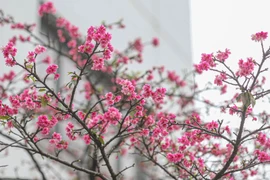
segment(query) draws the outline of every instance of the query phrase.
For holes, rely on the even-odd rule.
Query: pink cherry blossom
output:
[[[152,43],[154,47],[155,45],[155,47],[159,46],[159,39],[155,37],[155,38],[152,39]]]
[[[50,64],[46,70],[47,75],[48,74],[52,74],[56,73],[57,69],[58,69],[58,65],[54,64],[51,65]]]
[[[38,11],[40,16],[43,16],[45,12],[46,13],[55,13],[56,11],[52,2],[49,1],[44,3],[39,7],[39,10]]]
[[[268,32],[264,32],[263,31],[256,33],[252,35],[251,34],[251,39],[256,42],[264,41],[268,36]]]

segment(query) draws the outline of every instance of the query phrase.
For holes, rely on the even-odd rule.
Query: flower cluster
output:
[[[49,76],[49,74],[54,74],[54,79],[57,80],[60,76],[60,74],[56,73],[58,68],[58,65],[54,64],[52,64],[48,66],[46,70],[46,72]]]
[[[18,113],[18,109],[16,108],[14,108],[2,103],[1,99],[0,101],[0,116],[12,116],[17,114]]]
[[[223,80],[226,80],[227,78],[226,74],[223,72],[221,72],[220,75],[216,75],[214,82],[214,84],[219,85],[217,86],[222,86],[223,84]]]
[[[116,96],[113,96],[115,95],[111,92],[110,92],[105,95],[105,96],[107,103],[107,105],[111,106],[115,104],[116,103],[118,103],[121,99],[122,97],[120,95]]]
[[[264,151],[256,150],[254,152],[256,156],[257,156],[259,161],[262,162],[270,161],[270,155]]]
[[[252,35],[251,34],[251,39],[256,42],[260,42],[265,40],[268,36],[268,32],[264,32],[262,31],[257,33],[256,33]]]
[[[49,134],[51,128],[53,128],[58,122],[58,120],[54,117],[53,116],[50,120],[47,116],[48,115],[41,115],[38,117],[37,126],[42,130],[41,132],[42,134],[47,135]]]
[[[218,128],[218,123],[216,121],[212,121],[212,122],[206,124],[206,128],[209,130],[213,130]]]
[[[50,144],[54,145],[57,149],[61,150],[62,149],[67,149],[68,147],[68,143],[67,141],[63,141],[62,138],[61,134],[54,132],[51,139],[49,141]]]
[[[87,34],[87,39],[85,43],[78,48],[79,52],[91,54],[93,50],[93,46],[94,48],[95,46],[92,42],[93,39],[98,45],[99,43],[104,50],[103,53],[103,58],[107,60],[108,59],[109,59],[113,50],[113,48],[111,44],[110,43],[111,38],[111,34],[107,32],[106,33],[106,28],[102,25],[98,27],[96,27],[96,28],[92,26],[88,29]]]
[[[37,60],[35,59],[36,57],[36,56],[46,51],[46,48],[40,45],[39,45],[35,47],[34,51],[29,51],[28,54],[27,59],[29,63],[33,63]]]
[[[2,50],[6,63],[7,66],[11,66],[11,67],[17,64],[16,63],[14,56],[15,58],[17,51],[17,49],[13,46],[15,45],[11,42],[9,42]]]
[[[167,156],[168,161],[171,162],[177,163],[178,162],[182,160],[184,156],[182,153],[173,153],[175,154],[171,153],[168,153]]]
[[[15,77],[16,76],[15,72],[11,70],[9,73],[4,73],[3,77],[0,77],[0,82],[8,81],[12,81]]]
[[[251,74],[253,72],[255,64],[253,59],[251,58],[247,58],[247,60],[245,63],[244,60],[240,59],[238,63],[239,67],[239,69],[236,73],[237,76],[247,76]]]
[[[96,27],[96,28],[92,26],[88,29],[87,34],[87,38],[86,42],[78,47],[78,52],[85,53],[90,54],[88,55],[92,55],[95,53],[92,51],[96,50],[99,45],[101,46],[103,55],[101,56],[94,55],[92,58],[93,65],[92,68],[94,70],[102,70],[104,67],[104,60],[107,60],[111,58],[111,53],[113,52],[113,48],[111,44],[110,45],[111,38],[111,34],[107,32],[106,33],[106,28],[102,25],[98,27]],[[95,41],[95,43],[93,42],[91,41]]]
[[[156,91],[155,90],[152,94],[152,98],[156,104],[162,104],[165,96],[166,94],[165,95],[166,91],[166,88],[157,88]]]
[[[208,70],[212,67],[215,67],[216,65],[214,61],[213,54],[207,54],[203,53],[201,59],[200,63],[198,65],[194,65],[195,69],[196,69],[197,73],[201,74],[203,71],[207,71]]]
[[[217,60],[224,62],[227,58],[228,60],[229,55],[231,54],[230,50],[226,48],[224,52],[220,51],[217,52],[216,59],[219,59]]]
[[[32,89],[32,91],[28,90],[30,89],[26,89],[19,95],[9,96],[9,100],[12,106],[12,107],[17,108],[25,108],[31,110],[37,109],[41,107],[39,100],[38,102],[38,97],[36,89]]]
[[[77,137],[74,131],[72,130],[74,130],[74,126],[70,121],[67,125],[65,131],[66,129],[66,134],[69,138],[69,139],[73,141],[77,139]]]
[[[122,116],[122,115],[119,111],[119,110],[114,107],[110,107],[107,111],[107,112],[104,113],[104,118],[105,122],[109,122],[114,125],[115,125],[121,120]]]
[[[121,88],[121,92],[125,95],[132,97],[132,99],[134,99],[136,95],[137,95],[135,91],[136,89],[134,84],[130,81],[126,79],[117,79],[116,82],[117,84],[121,85],[122,89]]]
[[[186,82],[180,78],[181,77],[177,75],[175,71],[169,71],[167,72],[168,76],[167,76],[170,81],[175,82],[177,86],[182,87],[184,87],[186,84]]]
[[[54,13],[56,12],[56,8],[55,10],[53,3],[49,1],[44,3],[39,7],[39,8],[38,12],[40,16],[42,16],[47,13],[47,14]]]
[[[22,23],[15,23],[11,25],[11,29],[25,29],[25,25]]]
[[[156,91],[153,91],[150,85],[149,84],[145,84],[142,89],[143,89],[142,94],[144,98],[152,97],[152,98],[156,104],[162,104],[167,91],[166,88],[157,88]]]
[[[258,135],[257,140],[258,143],[259,141],[260,145],[265,146],[269,146],[266,148],[270,148],[270,138],[268,138],[266,134],[260,132]]]
[[[134,41],[133,45],[134,49],[138,51],[140,53],[142,53],[144,45],[143,47],[143,45],[140,38],[138,38]],[[156,43],[157,43],[156,39],[155,42]]]
[[[84,139],[85,144],[89,145],[91,143],[91,139],[89,135],[87,134],[83,136],[83,141]]]

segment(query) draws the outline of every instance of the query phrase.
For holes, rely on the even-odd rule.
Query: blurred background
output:
[[[240,0],[236,1],[230,0],[203,0],[205,1],[195,0],[191,1],[185,0],[120,0],[116,1],[112,0],[53,0],[58,15],[67,19],[73,24],[79,27],[81,33],[85,34],[90,25],[97,26],[104,22],[109,23],[123,19],[126,29],[114,29],[110,31],[112,34],[112,44],[116,49],[121,50],[125,49],[128,43],[139,37],[145,42],[150,42],[154,36],[160,39],[160,47],[154,48],[147,47],[143,54],[143,64],[133,64],[130,68],[136,70],[146,70],[154,66],[164,65],[166,69],[173,70],[180,74],[183,70],[188,71],[192,70],[193,63],[198,63],[201,57],[201,53],[210,53],[229,48],[232,53],[229,61],[230,67],[236,70],[238,60],[242,58],[253,57],[260,60],[261,56],[261,52],[259,44],[251,41],[251,34],[261,31],[270,31],[270,25],[268,18],[270,14],[269,8],[270,1],[266,0]],[[21,1],[19,0],[0,0],[0,8],[7,14],[12,15],[17,22],[37,23],[36,33],[47,27],[43,24],[37,12],[40,1],[34,0]],[[12,32],[8,26],[0,28],[0,46],[4,46],[12,36],[16,34],[16,30]],[[1,160],[1,164],[9,164],[7,173],[12,173],[20,164],[8,163],[22,157],[22,154],[14,153],[11,159]],[[23,59],[27,56],[27,52],[32,49],[32,45],[22,44],[17,44],[18,52],[17,57]],[[208,81],[214,82],[214,76],[209,73],[205,73],[195,79],[203,88]],[[0,75],[11,70],[5,67],[3,57],[0,57]],[[220,95],[206,94],[210,100]],[[213,112],[210,117],[216,117],[219,112]],[[24,173],[24,169],[20,167],[19,175]],[[64,63],[61,67],[68,68],[68,65]],[[225,99],[231,96],[233,94],[228,94]],[[266,40],[265,48],[269,45]],[[261,108],[261,106],[257,106],[254,108]]]

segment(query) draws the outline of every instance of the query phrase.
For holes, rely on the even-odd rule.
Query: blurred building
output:
[[[117,21],[122,18],[125,25],[126,29],[114,29],[111,31],[113,39],[112,44],[116,49],[121,50],[127,47],[128,43],[139,37],[145,42],[151,41],[154,36],[160,38],[160,47],[156,48],[147,47],[144,51],[143,56],[144,64],[133,64],[130,70],[145,70],[149,69],[153,66],[165,65],[166,69],[173,70],[180,74],[182,70],[190,70],[192,66],[192,61],[190,19],[190,9],[188,0],[183,0],[179,1],[175,0],[170,1],[154,0],[121,0],[117,1],[109,0],[102,0],[98,1],[92,0],[82,0],[78,1],[66,0],[54,0],[53,2],[57,10],[58,15],[67,19],[73,24],[79,27],[82,34],[86,34],[87,30],[91,25],[95,26],[100,25],[103,20],[108,23]],[[23,1],[11,0],[8,1],[0,0],[0,9],[2,9],[8,14],[12,15],[17,22],[36,22],[38,26],[36,30],[37,35],[41,31],[52,28],[46,25],[38,16],[37,11],[39,2],[34,0]],[[8,27],[0,28],[0,46],[4,46],[16,31],[12,32]],[[17,58],[22,60],[27,56],[27,52],[32,50],[32,46],[18,43],[18,54]],[[60,72],[64,69],[72,69],[71,64],[65,61],[65,58],[60,57],[59,62]],[[134,179],[145,179],[145,177],[138,168],[137,172],[129,172]],[[124,162],[120,159],[116,165],[116,168],[121,169],[131,164]],[[0,58],[0,66],[1,68],[0,75],[9,69],[4,67],[4,63],[3,58]],[[15,167],[14,163],[18,163],[18,158],[14,159],[9,159],[10,168]],[[61,78],[59,83],[62,84],[66,83],[66,78]],[[8,172],[12,173],[12,168]],[[59,87],[58,83],[55,88]]]

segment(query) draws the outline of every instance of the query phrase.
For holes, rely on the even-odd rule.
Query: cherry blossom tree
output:
[[[255,178],[266,179],[267,167],[270,161],[269,114],[265,111],[254,113],[253,109],[258,99],[266,99],[270,89],[265,89],[266,79],[264,75],[268,68],[264,66],[270,55],[270,48],[265,48],[263,43],[268,37],[268,32],[259,32],[251,36],[251,40],[261,45],[262,59],[257,61],[251,57],[237,61],[239,67],[236,71],[230,68],[227,63],[231,53],[229,49],[208,54],[203,53],[199,64],[194,64],[194,70],[181,77],[176,72],[167,70],[163,67],[155,67],[143,73],[131,73],[127,69],[132,62],[143,63],[143,56],[144,46],[148,45],[159,46],[159,41],[156,37],[150,42],[144,42],[139,38],[128,44],[127,48],[123,51],[117,50],[111,43],[112,36],[109,32],[111,28],[125,28],[123,22],[119,21],[109,24],[103,24],[97,27],[90,26],[85,37],[81,35],[78,28],[63,17],[57,17],[56,22],[58,41],[68,46],[68,51],[64,51],[53,45],[50,35],[45,33],[46,41],[33,32],[35,25],[18,22],[1,11],[0,22],[1,26],[9,26],[13,29],[17,29],[28,34],[27,37],[20,35],[11,38],[2,49],[3,59],[7,67],[19,67],[21,72],[16,73],[12,70],[8,73],[1,76],[0,93],[0,120],[1,124],[0,135],[0,150],[3,154],[11,149],[21,149],[29,155],[29,161],[33,166],[32,171],[38,172],[36,179],[58,179],[57,175],[48,173],[48,168],[60,167],[72,179],[128,179],[126,171],[136,167],[140,169],[149,179],[231,179],[250,179]],[[74,64],[74,70],[60,75],[58,64],[49,56],[43,59],[39,57],[51,51],[69,59]],[[220,91],[221,95],[226,94],[228,88],[236,90],[235,96],[223,102],[211,102],[202,96],[203,92],[210,90]],[[197,84],[191,81],[190,75],[202,76],[207,71],[212,72],[214,85],[210,88],[199,89]],[[215,108],[220,110],[222,114],[227,114],[237,119],[237,128],[230,126],[231,118],[223,119],[209,119],[204,111],[210,108]],[[28,43],[33,44],[33,48],[24,59],[17,58],[16,43]],[[56,13],[52,2],[47,2],[41,5],[38,12],[39,16],[48,16]],[[61,76],[65,76],[68,81],[58,90],[54,89],[53,82],[58,81]],[[122,169],[116,169],[115,164],[120,158],[131,164]],[[261,126],[254,129],[246,125],[247,121],[254,121]],[[129,156],[140,157],[140,164],[136,164]],[[95,78],[98,73],[110,83],[105,83],[99,78]],[[198,109],[195,103],[201,103],[206,108]],[[16,85],[17,82],[23,82],[23,86]],[[3,170],[5,165],[0,165]]]

